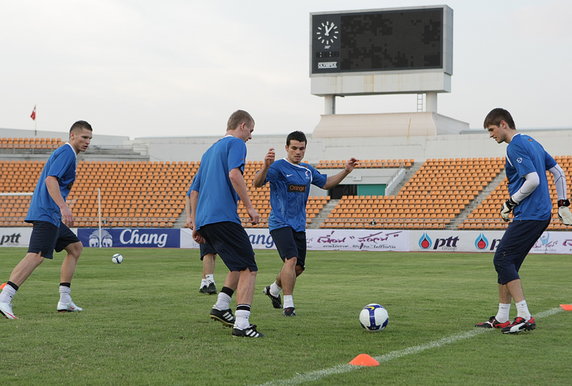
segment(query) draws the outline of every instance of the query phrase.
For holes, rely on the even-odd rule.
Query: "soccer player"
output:
[[[214,248],[229,270],[223,286],[210,313],[211,318],[231,327],[233,336],[252,338],[258,338],[264,336],[249,321],[256,277],[258,269],[252,245],[237,213],[238,202],[239,198],[244,205],[253,224],[259,223],[260,217],[250,199],[243,173],[246,160],[246,142],[251,139],[255,124],[250,114],[243,110],[237,110],[228,119],[226,135],[215,143],[203,154],[199,169],[191,186],[190,201],[194,240],[201,244],[206,242]],[[235,317],[230,310],[230,301],[235,290],[237,303]]]
[[[558,198],[559,217],[564,224],[572,226],[572,215],[569,209],[570,202],[567,198],[567,185],[564,171],[536,140],[526,135],[517,132],[515,124],[509,112],[500,108],[496,108],[489,112],[484,121],[484,127],[497,143],[507,143],[505,169],[508,182],[509,199],[501,206],[500,214],[504,221],[510,221],[510,213],[513,212],[513,220],[509,225],[496,250],[493,261],[498,277],[499,306],[497,314],[486,321],[475,325],[476,327],[491,328],[500,328],[503,333],[512,334],[535,329],[536,323],[528,308],[519,274],[520,268],[528,253],[548,226],[551,219],[552,204],[546,174],[547,169],[553,176]],[[511,323],[509,316],[511,301],[515,303],[517,310],[517,315]]]
[[[306,206],[311,184],[327,190],[336,186],[356,167],[358,161],[354,158],[350,158],[342,171],[331,177],[321,173],[309,164],[302,162],[306,151],[307,141],[305,134],[300,131],[294,131],[287,136],[285,149],[287,157],[274,162],[275,156],[274,149],[270,149],[265,158],[263,168],[256,173],[253,182],[255,187],[262,187],[266,182],[270,182],[270,194],[271,212],[269,218],[269,230],[283,263],[281,270],[272,284],[265,287],[263,291],[270,299],[274,308],[283,308],[284,316],[296,316],[293,294],[297,276],[301,275],[305,269],[306,251]],[[280,295],[281,290],[284,295],[284,303],[282,307]]]
[[[77,153],[86,151],[92,138],[92,128],[90,124],[84,121],[77,121],[70,127],[69,142],[58,148],[51,154],[42,171],[35,189],[25,221],[33,224],[33,229],[31,235],[27,254],[14,268],[7,283],[0,294],[0,314],[9,319],[17,319],[12,310],[12,300],[16,292],[37,267],[46,259],[53,259],[53,249],[59,252],[65,249],[67,254],[62,263],[60,274],[60,282],[59,289],[60,297],[57,307],[57,312],[77,312],[83,310],[73,302],[71,295],[71,283],[77,263],[83,249],[82,244],[77,237],[68,227],[73,225],[74,218],[70,208],[65,200],[71,189],[76,177]]]
[[[216,294],[217,292],[214,276],[216,252],[212,246],[205,242],[204,244],[199,244],[200,252],[200,258],[202,262],[202,274],[201,283],[199,288],[199,292],[205,294]],[[185,197],[186,201],[185,210],[187,217],[185,226],[193,230],[194,226],[191,214],[190,201],[191,188],[190,187]]]

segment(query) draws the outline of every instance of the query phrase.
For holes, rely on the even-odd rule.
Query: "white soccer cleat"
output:
[[[13,304],[9,303],[0,302],[0,314],[4,316],[7,319],[18,319],[14,314],[12,310],[12,305]]]
[[[60,312],[80,312],[84,309],[78,306],[72,301],[68,302],[69,303],[58,302],[57,307],[57,311]]]

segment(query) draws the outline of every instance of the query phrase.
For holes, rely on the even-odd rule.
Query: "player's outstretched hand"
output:
[[[270,148],[265,156],[264,161],[266,167],[269,167],[275,160],[275,150],[274,148]]]
[[[569,199],[564,199],[566,200],[559,200],[558,203],[558,215],[560,220],[561,220],[564,225],[572,225],[572,214],[569,208],[570,204]]]
[[[510,217],[509,215],[512,211],[518,204],[510,198],[509,198],[506,202],[502,204],[500,212],[502,219],[506,222],[510,221]]]
[[[354,168],[358,166],[359,159],[358,161],[357,159],[352,157],[347,161],[345,169],[349,172],[353,171]]]

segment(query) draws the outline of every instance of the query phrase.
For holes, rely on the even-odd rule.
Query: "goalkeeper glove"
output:
[[[500,212],[502,219],[507,222],[511,220],[510,219],[509,215],[512,211],[518,204],[511,198],[509,198],[506,202],[502,204]]]
[[[564,225],[572,225],[572,214],[569,208],[570,204],[570,202],[568,199],[558,200],[558,215],[560,219]]]

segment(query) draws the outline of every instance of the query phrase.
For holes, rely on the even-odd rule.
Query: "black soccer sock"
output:
[[[225,293],[226,294],[230,297],[232,297],[232,296],[234,292],[234,290],[228,287],[224,286],[223,288],[222,286],[221,292]]]
[[[19,288],[19,286],[14,283],[10,281],[9,282],[8,280],[6,284],[11,286],[16,292]]]

